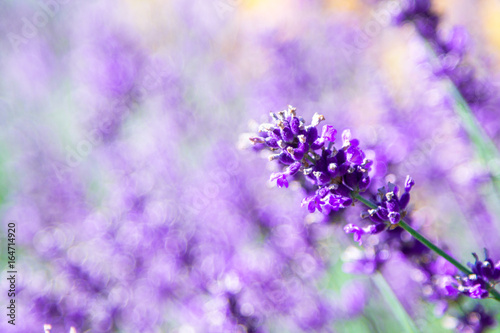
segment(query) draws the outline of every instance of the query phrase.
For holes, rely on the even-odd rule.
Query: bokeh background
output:
[[[43,332],[43,324],[51,324],[53,333],[68,332],[71,326],[82,332],[400,332],[402,328],[368,275],[350,274],[349,262],[365,254],[341,228],[347,222],[359,221],[359,211],[329,221],[300,207],[303,191],[293,182],[288,190],[275,188],[268,179],[275,166],[248,147],[247,133],[256,131],[256,124],[268,120],[268,113],[294,105],[307,120],[317,111],[339,130],[349,128],[375,163],[372,188],[390,181],[402,182],[408,173],[416,179],[411,214],[415,226],[464,262],[474,259],[469,254],[488,246],[492,257],[500,259],[500,221],[485,174],[499,168],[481,165],[455,111],[445,80],[433,76],[425,46],[411,25],[391,25],[392,1],[332,0],[247,0],[163,1],[1,0],[0,7],[0,187],[2,304],[7,304],[6,234],[8,221],[16,222],[17,319],[15,328],[1,320],[1,332]],[[456,24],[468,30],[465,60],[488,93],[488,101],[475,109],[479,120],[495,143],[500,143],[498,84],[500,71],[500,2],[496,0],[433,1],[433,8],[441,16],[440,31],[446,36]],[[457,324],[455,309],[442,316],[435,315],[436,305],[426,300],[422,274],[396,255],[389,253],[383,274],[423,332],[452,332]],[[494,301],[483,301],[484,307],[500,312]]]

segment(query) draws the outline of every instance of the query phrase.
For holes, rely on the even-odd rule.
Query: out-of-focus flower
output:
[[[351,281],[342,287],[340,300],[338,306],[340,311],[345,317],[349,318],[353,318],[359,315],[362,315],[368,302],[369,297],[367,287],[365,284],[360,281]]]
[[[343,258],[345,262],[342,268],[346,272],[352,274],[359,274],[370,275],[376,272],[381,269],[383,265],[390,257],[390,253],[387,247],[373,248],[371,247],[364,250],[366,251],[361,251],[353,247],[349,247],[344,253]]]
[[[458,332],[465,333],[481,333],[494,326],[496,323],[495,317],[490,313],[487,312],[481,304],[476,304],[472,310],[468,311],[461,316],[457,318],[457,323],[455,328]]]
[[[431,10],[431,0],[402,0],[401,3],[401,11],[395,18],[396,23],[400,24],[406,21],[413,21],[419,33],[428,38],[433,38],[435,35],[438,22],[438,16],[434,14]]]

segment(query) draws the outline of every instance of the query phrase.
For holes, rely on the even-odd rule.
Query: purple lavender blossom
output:
[[[22,322],[17,325],[22,332],[42,331],[40,323],[52,323],[55,333],[75,327],[81,332],[137,331],[232,332],[305,331],[330,332],[337,317],[356,316],[364,312],[370,289],[354,285],[344,291],[340,301],[317,285],[317,276],[337,280],[335,273],[325,274],[325,266],[337,256],[330,248],[337,234],[333,221],[359,219],[358,207],[345,208],[353,205],[352,193],[368,190],[369,181],[382,182],[380,177],[395,171],[411,150],[426,134],[412,127],[435,129],[431,124],[388,112],[391,123],[382,118],[378,124],[398,145],[374,142],[362,147],[349,131],[338,131],[332,126],[308,126],[297,117],[275,133],[285,145],[274,147],[283,154],[279,172],[270,175],[279,187],[292,187],[280,196],[264,189],[260,163],[241,159],[232,149],[234,128],[246,116],[240,105],[254,99],[271,106],[293,98],[335,121],[352,126],[359,116],[349,108],[351,69],[364,71],[357,60],[370,52],[353,52],[345,62],[341,44],[347,30],[360,26],[346,11],[319,16],[325,7],[319,2],[299,2],[302,9],[313,9],[290,26],[277,27],[263,45],[254,45],[254,24],[238,42],[259,54],[265,51],[262,74],[240,75],[242,55],[252,54],[229,44],[217,11],[220,2],[190,5],[175,1],[170,5],[181,22],[165,22],[163,5],[153,8],[160,20],[148,18],[137,1],[111,11],[107,5],[80,4],[75,15],[67,16],[70,6],[61,6],[58,13],[25,45],[3,65],[5,92],[17,86],[19,98],[32,104],[34,124],[25,128],[30,142],[32,129],[47,128],[35,145],[15,145],[6,139],[0,148],[0,167],[13,180],[5,183],[0,176],[1,210],[30,226],[19,230],[20,260],[19,303]],[[392,229],[389,220],[360,227],[349,223],[345,228],[368,250],[350,265],[351,272],[369,274],[383,269],[391,257],[400,256],[423,274],[425,295],[439,303],[460,297],[456,288],[449,289],[449,277],[457,274],[437,261],[421,243],[409,238],[401,228]],[[74,86],[64,75],[64,64],[73,64],[79,59],[84,62],[74,79],[83,82],[86,125],[69,124],[68,131],[77,134],[99,129],[96,143],[105,138],[106,144],[93,146],[91,154],[80,165],[68,169],[64,182],[52,171],[50,161],[64,159],[58,152],[63,126],[54,108],[46,103]],[[471,71],[455,61],[463,58],[465,38],[459,29],[443,45],[442,67],[435,74],[453,76],[467,100],[475,98],[477,91],[469,82]],[[21,18],[39,12],[38,4],[1,4],[1,8],[26,7],[27,11],[2,10],[0,28],[5,33],[20,31]],[[149,93],[143,77],[151,71],[150,52],[160,55],[163,70],[174,56],[167,72],[172,81],[160,75],[161,97]],[[434,24],[425,1],[416,1],[408,11],[408,19],[418,16],[421,33],[432,37]],[[454,160],[437,158],[422,170],[428,183],[435,188],[434,178],[452,174]],[[464,332],[478,326],[484,329],[492,315],[476,310],[463,317]],[[398,204],[383,202],[384,208],[400,215],[410,195],[399,191]],[[249,7],[223,4],[225,19],[237,13],[247,17]],[[338,213],[309,215],[294,204],[305,197],[303,204],[313,211]],[[248,98],[248,87],[257,87],[263,98]],[[496,275],[476,259],[481,276]],[[455,191],[467,202],[475,191]],[[229,143],[217,142],[213,152],[204,148],[221,137]],[[77,108],[61,106],[72,119]],[[10,116],[0,116],[9,132]],[[130,8],[134,19],[132,26],[126,25]],[[256,149],[271,148],[266,142],[256,143]],[[361,127],[355,136],[367,143]],[[364,162],[377,155],[375,167]],[[436,165],[442,161],[447,167],[438,173]],[[230,31],[245,34],[239,25]],[[5,321],[0,324],[0,331],[8,331]],[[82,37],[88,46],[79,51]],[[138,23],[141,32],[129,31]],[[370,100],[353,91],[364,103]],[[108,14],[117,13],[119,24]],[[474,205],[474,210],[486,210],[484,206]],[[204,163],[205,156],[217,160]],[[315,223],[323,218],[331,223]]]
[[[386,187],[384,187],[379,189],[376,197],[376,201],[378,208],[374,210],[370,210],[368,213],[371,220],[376,223],[388,221],[392,224],[396,224],[407,215],[406,208],[410,199],[410,191],[414,184],[414,180],[408,175],[405,182],[404,192],[399,197],[399,188],[390,182]]]
[[[488,257],[488,253],[485,248],[485,261],[480,261],[476,253],[472,253],[475,259],[475,264],[467,263],[473,272],[467,276],[458,276],[457,280],[459,284],[457,289],[463,294],[472,298],[479,298],[477,299],[487,298],[491,289],[495,287],[496,284],[500,282],[500,261],[495,264],[492,259]]]
[[[259,136],[250,139],[258,150],[267,148],[276,154],[271,155],[269,160],[278,160],[281,164],[286,166],[283,171],[271,174],[271,180],[276,180],[278,187],[288,187],[288,177],[299,176],[315,186],[315,194],[303,199],[302,206],[306,206],[311,213],[318,211],[328,214],[333,211],[338,211],[352,204],[351,192],[357,193],[365,191],[370,183],[370,179],[368,175],[372,162],[366,158],[365,154],[359,147],[359,141],[352,138],[350,130],[345,130],[342,135],[343,146],[338,150],[334,147],[336,130],[332,125],[325,125],[319,135],[317,128],[318,124],[324,120],[324,116],[315,113],[311,124],[307,125],[302,117],[297,116],[295,107],[289,106],[288,110],[275,113],[271,113],[274,123],[261,125]]]
[[[475,259],[475,264],[468,263],[475,275],[481,276],[485,279],[491,282],[498,282],[500,279],[500,261],[494,265],[493,259],[489,258],[488,252],[485,248],[485,261],[480,261],[476,253],[472,253]]]
[[[353,224],[349,224],[344,227],[345,233],[354,233],[354,240],[362,244],[362,235],[372,235],[377,234],[385,230],[391,225],[395,225],[408,214],[406,208],[410,200],[410,193],[411,189],[414,185],[414,180],[408,175],[405,182],[405,192],[399,196],[399,191],[398,187],[390,183],[385,187],[380,188],[376,196],[376,200],[377,208],[368,210],[368,211],[362,214],[362,217],[370,217],[373,224],[363,228]]]

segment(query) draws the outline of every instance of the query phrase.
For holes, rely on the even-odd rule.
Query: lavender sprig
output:
[[[347,233],[354,233],[354,239],[361,244],[362,242],[362,236],[366,234],[370,235],[380,233],[380,232],[389,228],[393,229],[399,222],[403,218],[407,215],[406,208],[410,200],[410,193],[411,189],[414,185],[414,180],[408,175],[405,184],[405,190],[400,197],[399,194],[399,188],[393,184],[389,183],[387,187],[383,187],[379,189],[376,197],[377,203],[369,206],[371,209],[361,215],[366,218],[368,215],[374,224],[364,228],[361,228],[353,224],[349,224],[344,227],[344,231]],[[358,194],[360,193],[352,193],[353,197],[363,202],[365,199]]]
[[[489,284],[481,277],[471,279],[470,276],[477,276],[477,274],[470,270],[445,252],[422,235],[401,219],[397,224],[399,226],[412,235],[416,239],[440,256],[448,261],[462,272],[470,277],[463,278],[463,288],[459,290],[465,294],[467,294],[473,298],[487,298],[490,293],[495,300],[500,301],[500,294],[494,289],[494,285]],[[373,209],[378,209],[377,205],[359,195],[354,197],[367,206]],[[469,287],[475,287],[475,290],[470,291]],[[491,259],[487,258],[486,262],[490,263]],[[477,297],[480,293],[483,297]],[[475,267],[477,267],[477,259]],[[475,283],[471,285],[474,281]]]
[[[262,124],[259,129],[259,137],[250,138],[256,149],[261,150],[267,148],[274,153],[269,159],[278,161],[283,167],[283,171],[271,175],[270,179],[276,182],[278,187],[288,187],[288,177],[301,177],[303,181],[309,181],[316,189],[314,195],[304,198],[301,206],[306,206],[311,214],[317,210],[325,214],[329,214],[350,206],[353,202],[352,197],[367,189],[370,182],[368,173],[373,162],[367,159],[359,146],[359,141],[353,138],[349,129],[342,132],[342,145],[338,150],[334,147],[337,130],[332,125],[325,125],[319,137],[316,126],[325,119],[323,115],[314,114],[311,124],[306,126],[304,119],[296,114],[296,109],[290,105],[287,110],[270,114],[275,123]],[[383,288],[389,284],[380,281],[385,279],[380,274],[377,284],[399,320],[407,332],[418,332],[414,323],[390,288]],[[385,229],[385,224],[381,223],[372,228],[371,233],[377,233]]]
[[[319,123],[324,120],[324,116],[315,113],[311,125],[306,125],[302,117],[298,117],[295,108],[289,106],[288,110],[271,114],[275,124],[263,124],[260,128],[260,137],[249,138],[260,149],[267,148],[276,153],[269,160],[278,160],[281,164],[286,166],[282,172],[271,174],[271,180],[277,180],[278,187],[288,187],[287,177],[302,174],[304,178],[313,184],[316,188],[315,195],[303,199],[302,206],[306,205],[311,213],[317,210],[326,214],[345,208],[353,203],[353,199],[361,202],[369,208],[368,214],[374,223],[366,228],[360,228],[351,224],[346,226],[344,230],[348,233],[354,233],[356,241],[361,241],[362,234],[376,234],[388,228],[394,229],[399,226],[410,234],[417,240],[453,265],[468,276],[473,272],[467,268],[406,223],[403,219],[407,213],[406,208],[410,199],[410,192],[414,184],[413,179],[408,176],[405,183],[405,191],[399,197],[399,191],[397,187],[391,184],[386,188],[380,188],[376,204],[362,197],[359,193],[366,190],[370,182],[368,172],[373,162],[365,158],[365,154],[359,147],[359,141],[352,138],[349,130],[343,131],[343,146],[338,150],[334,147],[336,130],[331,125],[325,125],[320,137],[316,128]],[[496,300],[500,302],[500,294],[494,289],[494,285],[488,283],[481,286]]]

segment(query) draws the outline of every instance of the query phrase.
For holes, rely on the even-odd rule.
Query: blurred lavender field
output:
[[[412,226],[443,247],[462,263],[473,260],[471,253],[487,248],[492,259],[500,260],[500,207],[495,187],[500,177],[500,160],[489,153],[500,145],[500,2],[493,0],[432,1],[432,10],[439,17],[438,35],[446,44],[436,58],[424,37],[434,19],[395,24],[407,2],[366,0],[222,0],[166,1],[0,0],[0,245],[2,311],[0,332],[44,332],[44,324],[51,324],[51,333],[75,332],[405,332],[372,274],[379,270],[421,332],[500,332],[493,319],[500,320],[500,306],[493,299],[446,301],[435,286],[440,275],[446,275],[446,266],[423,250],[417,262],[411,259],[417,245],[406,233],[396,233],[398,251],[390,237],[372,235],[360,246],[342,231],[345,224],[360,221],[360,207],[328,217],[300,206],[306,190],[291,178],[288,190],[277,188],[268,178],[276,169],[264,153],[256,153],[248,139],[270,113],[293,105],[308,122],[316,111],[340,131],[349,128],[373,163],[370,173],[372,190],[393,182],[402,183],[409,173],[415,180],[410,211]],[[16,326],[8,324],[8,282],[7,223],[16,223]],[[493,146],[481,150],[456,108],[457,91],[464,99]]]

